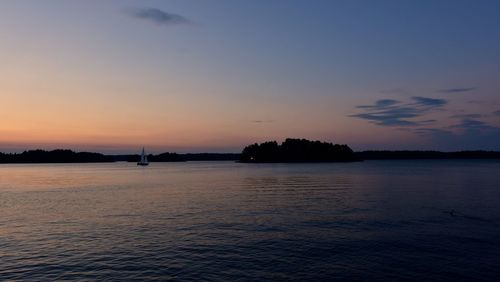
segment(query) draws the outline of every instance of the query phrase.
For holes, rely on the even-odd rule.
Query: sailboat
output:
[[[147,159],[147,157],[145,153],[144,147],[143,147],[140,161],[136,164],[139,166],[145,166],[149,165],[149,163]]]

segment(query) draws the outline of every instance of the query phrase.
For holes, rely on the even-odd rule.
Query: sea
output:
[[[349,163],[285,164],[248,164],[229,162],[152,163],[147,167],[139,167],[132,163],[66,164],[0,164],[0,280],[41,281],[77,280],[82,281],[500,281],[500,160],[399,160],[394,161],[369,161]]]

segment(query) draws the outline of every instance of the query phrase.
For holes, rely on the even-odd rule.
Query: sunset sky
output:
[[[27,1],[5,0],[0,2],[0,152],[14,152],[38,148],[47,149],[62,148],[110,153],[136,153],[144,146],[151,152],[238,152],[249,143],[296,137],[348,144],[355,150],[376,149],[411,149],[454,150],[475,149],[500,150],[500,1],[461,0],[325,1],[232,0],[202,1]]]

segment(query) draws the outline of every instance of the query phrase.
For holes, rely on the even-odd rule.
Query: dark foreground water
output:
[[[241,164],[226,162],[155,163],[145,169],[128,163],[57,165],[0,165],[0,280],[126,280],[287,281],[350,280],[379,281],[442,281],[446,280],[493,281],[500,277],[500,161],[368,161],[362,163],[340,164]]]

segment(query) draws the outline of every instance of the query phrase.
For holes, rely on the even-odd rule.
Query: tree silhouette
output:
[[[342,145],[316,141],[311,141],[304,139],[294,139],[288,138],[280,145],[275,141],[271,141],[258,144],[256,143],[245,147],[241,154],[240,159],[241,162],[343,162],[356,161],[358,160],[351,149],[346,145]]]
[[[8,154],[0,153],[0,163],[77,163],[100,162],[113,162],[112,157],[103,155],[99,153],[81,152],[74,152],[70,150],[63,150],[59,149],[51,151],[37,150],[33,150],[25,151],[19,154]]]

